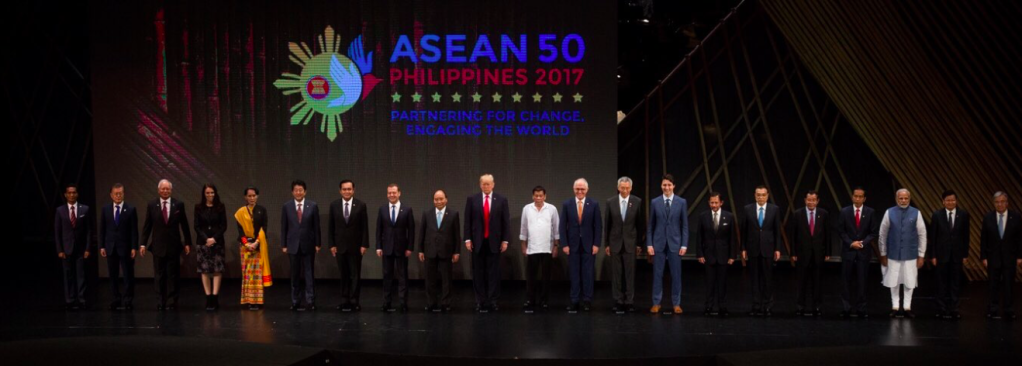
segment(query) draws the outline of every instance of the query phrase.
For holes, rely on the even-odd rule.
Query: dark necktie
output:
[[[119,219],[121,211],[120,209],[120,205],[116,205],[115,208],[114,217],[115,225],[119,225]]]
[[[163,204],[162,212],[163,218],[165,225],[169,223],[169,213],[167,205],[167,201],[164,201]]]
[[[346,224],[347,223],[349,218],[350,213],[349,208],[349,203],[346,202],[344,207],[344,211],[343,213]]]
[[[73,228],[76,227],[76,212],[75,207],[73,204],[71,207],[70,217],[70,221]]]
[[[948,220],[950,229],[953,230],[954,228],[953,216],[951,212],[949,210],[948,215]]]

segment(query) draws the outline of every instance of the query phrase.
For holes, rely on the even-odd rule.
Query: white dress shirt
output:
[[[526,254],[547,253],[551,253],[553,249],[553,244],[554,240],[559,240],[559,219],[558,212],[554,206],[550,204],[544,203],[542,208],[537,208],[534,203],[529,203],[523,209],[522,214],[520,240],[527,241]]]

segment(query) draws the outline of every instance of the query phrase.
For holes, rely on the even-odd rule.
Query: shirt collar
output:
[[[441,214],[446,210],[446,206],[442,209],[436,209],[435,207],[435,212]]]
[[[957,208],[953,210],[947,210],[945,207],[945,210],[947,213],[956,214],[956,212]]]
[[[299,200],[295,200],[296,206],[296,207],[301,206],[304,204],[304,199],[300,201]]]
[[[757,210],[762,209],[766,210],[765,209],[768,203],[767,204],[759,205],[757,202],[756,206],[757,204]]]
[[[620,193],[619,195],[619,201],[628,201],[631,196],[627,197],[628,198],[620,196]]]
[[[347,204],[352,204],[354,198],[352,197],[351,199],[347,200],[346,200],[342,198],[342,201]]]
[[[668,196],[666,195],[663,196],[665,200],[665,201],[669,201],[673,199],[675,195],[671,194],[673,195]]]

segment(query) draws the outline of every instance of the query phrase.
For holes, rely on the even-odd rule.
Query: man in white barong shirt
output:
[[[912,292],[917,286],[918,270],[924,263],[927,240],[926,227],[919,209],[910,206],[910,192],[903,188],[898,190],[896,194],[897,206],[889,208],[886,212],[880,226],[879,239],[880,260],[883,277],[882,284],[891,289],[892,306],[891,317],[915,317],[911,310]],[[904,286],[904,298],[902,298],[900,286]]]

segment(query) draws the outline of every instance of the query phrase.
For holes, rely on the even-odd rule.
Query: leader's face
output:
[[[910,203],[910,193],[905,191],[902,191],[897,193],[896,198],[897,204],[902,207],[907,207]]]
[[[665,179],[663,179],[661,185],[662,191],[664,196],[669,196],[673,195],[673,194],[675,187],[674,183],[669,180]]]
[[[994,204],[995,210],[999,213],[1003,213],[1007,210],[1008,206],[1008,199],[1006,195],[1000,195],[994,199]]]
[[[67,203],[72,204],[76,203],[78,198],[78,192],[76,187],[67,187],[65,190],[64,196],[65,196]]]
[[[956,195],[949,195],[943,199],[943,203],[944,207],[948,210],[955,210],[957,206],[957,202]]]
[[[293,198],[297,201],[303,201],[306,195],[306,191],[304,187],[300,185],[296,185],[292,188],[292,192]]]
[[[257,202],[258,198],[258,194],[254,190],[250,189],[246,191],[245,197],[246,203],[250,206],[255,206]]]
[[[630,194],[631,189],[632,191],[632,184],[628,182],[622,182],[618,184],[618,191],[621,196],[622,197],[627,198]]]
[[[353,183],[347,182],[343,184],[342,184],[340,188],[340,193],[342,197],[346,200],[350,200],[353,196],[354,194],[354,190]]]
[[[723,202],[720,197],[721,196],[711,196],[709,200],[709,205],[712,211],[716,212],[717,211],[722,207],[723,203]]]
[[[575,182],[574,186],[574,190],[575,196],[578,199],[583,199],[585,198],[588,191],[588,188],[586,183],[579,181],[580,182]]]
[[[532,198],[534,203],[538,205],[543,203],[544,201],[545,203],[546,196],[545,192],[541,191],[535,191],[537,192],[533,192]]]
[[[809,210],[815,210],[819,202],[818,195],[814,194],[810,194],[806,196],[805,201],[806,208]]]
[[[161,183],[158,187],[158,191],[159,195],[162,199],[169,199],[172,193],[172,187],[170,183],[164,182],[165,183]]]
[[[480,187],[481,191],[485,194],[489,194],[493,192],[494,186],[494,182],[493,178],[489,177],[485,177],[480,179]]]
[[[206,187],[204,190],[204,196],[207,204],[212,204],[214,200],[216,193],[211,187]]]
[[[764,188],[755,189],[754,196],[757,204],[761,206],[766,204],[769,198],[769,193],[768,189]]]
[[[115,204],[119,204],[123,203],[124,199],[124,190],[125,189],[122,187],[111,189],[110,196],[112,200]]]
[[[442,191],[436,191],[433,197],[433,202],[436,209],[442,209],[446,206],[447,202],[447,198],[445,193]]]
[[[397,187],[392,186],[387,188],[387,197],[388,201],[392,204],[396,204],[399,200],[401,193],[398,187]]]
[[[854,205],[858,207],[863,205],[866,199],[865,193],[863,190],[857,189],[853,191],[853,194],[851,198]]]

